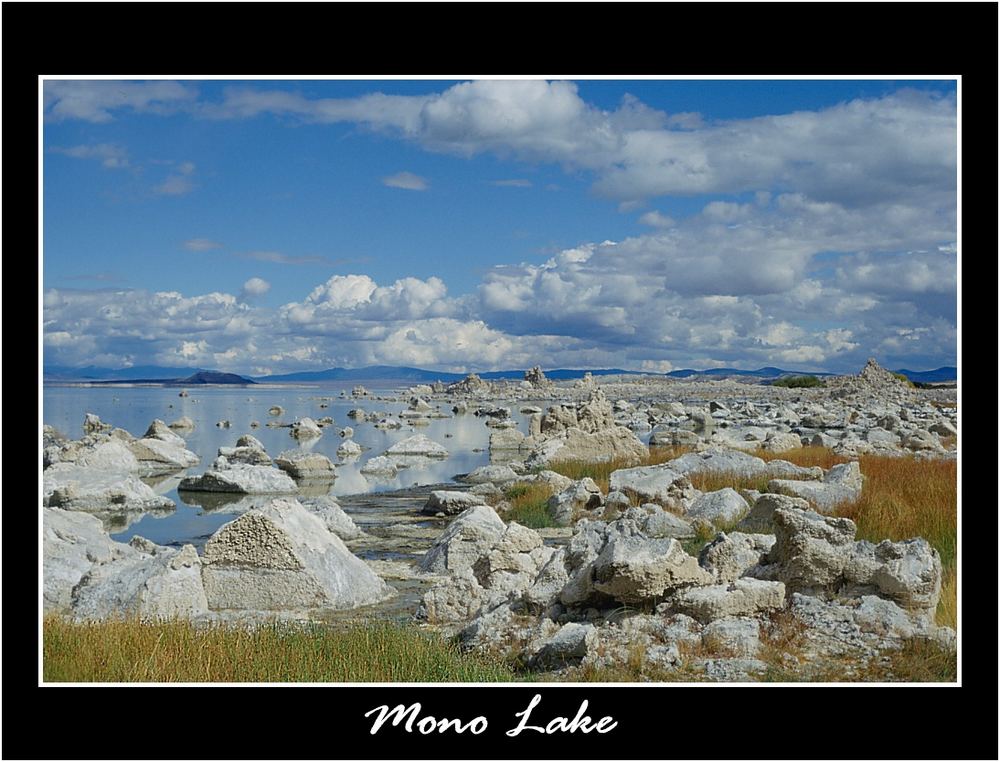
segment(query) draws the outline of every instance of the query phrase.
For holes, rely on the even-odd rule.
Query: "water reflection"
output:
[[[178,389],[102,387],[86,388],[46,386],[43,391],[43,421],[73,438],[80,438],[84,414],[91,411],[106,421],[140,437],[154,418],[170,423],[186,415],[195,422],[195,428],[174,430],[201,459],[200,465],[181,472],[144,479],[157,493],[175,500],[177,511],[155,514],[115,514],[108,527],[116,540],[126,541],[138,533],[160,544],[191,542],[199,546],[223,523],[271,497],[178,492],[176,488],[183,474],[202,474],[212,463],[220,446],[233,446],[242,434],[253,434],[272,456],[294,449],[323,453],[337,465],[334,481],[299,483],[305,496],[356,494],[398,489],[423,484],[443,483],[489,462],[488,446],[491,429],[471,413],[445,417],[429,417],[419,428],[405,422],[401,429],[376,429],[372,423],[348,417],[349,410],[359,408],[397,418],[407,407],[407,403],[384,400],[339,398],[340,388],[255,388],[249,395],[247,389],[188,388],[189,397],[178,397]],[[369,459],[382,455],[391,445],[418,432],[447,448],[450,457],[438,460],[408,456],[392,456],[403,468],[393,477],[366,476],[359,471]],[[329,415],[334,421],[318,439],[298,440],[290,435],[290,428],[250,427],[252,421],[267,423],[276,419],[267,412],[274,404],[285,408],[278,420],[286,424],[305,416],[318,420]],[[347,425],[354,430],[353,440],[366,449],[361,454],[342,459],[335,453],[344,440],[338,432]],[[527,432],[527,416],[517,412],[517,406],[510,406],[519,431]],[[372,382],[364,383],[377,394],[390,394],[393,388]],[[438,411],[450,413],[451,405],[433,402]],[[218,428],[216,421],[231,420],[231,428]]]

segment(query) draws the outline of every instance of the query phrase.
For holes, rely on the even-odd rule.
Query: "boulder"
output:
[[[939,439],[929,431],[919,429],[906,434],[902,439],[902,446],[912,451],[936,451],[942,449]]]
[[[623,518],[634,520],[644,535],[655,538],[686,538],[693,537],[695,533],[690,522],[665,510],[661,506],[651,503],[627,508],[622,515]]]
[[[594,589],[622,603],[636,603],[649,602],[662,597],[669,591],[682,587],[713,582],[711,575],[699,567],[696,559],[688,555],[676,539],[651,539],[625,525],[613,532],[593,563]]]
[[[42,509],[43,525],[42,561],[43,565],[42,585],[43,593],[43,610],[68,614],[72,604],[72,592],[92,567],[134,557],[137,552],[130,546],[113,541],[103,529],[101,521],[96,517],[73,511],[47,507]]]
[[[479,495],[458,491],[436,490],[431,492],[427,502],[422,509],[422,513],[433,515],[440,513],[447,515],[456,515],[474,506],[483,504],[483,500]]]
[[[545,438],[534,446],[526,462],[529,468],[544,467],[555,461],[567,460],[576,461],[601,462],[620,459],[626,461],[637,462],[648,456],[648,448],[626,427],[614,426],[598,433],[589,433],[575,427],[563,430],[552,436],[541,435]]]
[[[180,436],[176,434],[160,419],[154,419],[143,436],[144,439],[157,439],[176,446],[182,448],[186,446],[185,440]]]
[[[395,477],[398,471],[398,466],[396,462],[388,457],[384,456],[377,456],[367,460],[360,470],[360,474],[385,477]]]
[[[565,624],[553,635],[540,642],[529,656],[528,661],[529,666],[536,669],[555,669],[579,662],[585,657],[597,638],[595,625],[570,622]]]
[[[415,617],[433,623],[466,622],[475,617],[482,606],[483,589],[479,584],[470,568],[466,568],[435,584],[424,595]]]
[[[254,610],[265,611],[304,610],[315,608],[343,609],[376,603],[392,595],[394,591],[362,561],[351,553],[340,538],[330,532],[319,517],[310,513],[297,501],[279,499],[243,515],[220,528],[206,543],[203,561],[202,576],[209,606],[212,610]]]
[[[188,543],[179,550],[157,546],[153,555],[140,551],[130,558],[114,563],[93,566],[73,591],[73,612],[77,618],[92,620],[136,616],[142,619],[161,619],[190,618],[206,614],[209,610],[201,575],[201,561],[194,547]]]
[[[441,574],[458,572],[467,569],[471,569],[480,556],[484,556],[506,530],[505,524],[491,506],[479,505],[467,509],[456,518],[434,542],[432,546],[421,559],[419,566],[422,571]]]
[[[71,510],[95,512],[134,512],[173,509],[175,504],[170,499],[156,494],[153,490],[134,475],[127,472],[88,467],[72,463],[55,463],[43,472],[43,505]]]
[[[775,536],[765,534],[747,534],[740,532],[720,533],[720,534],[703,548],[698,557],[699,565],[711,573],[718,583],[729,583],[735,581],[760,563],[762,558],[774,545]]]
[[[108,439],[90,446],[83,443],[69,443],[67,450],[77,445],[77,452],[72,462],[81,467],[128,473],[137,473],[140,469],[140,465],[129,445],[116,439]]]
[[[824,513],[833,513],[839,505],[855,501],[860,498],[863,485],[863,478],[857,461],[833,466],[825,475],[822,482],[776,479],[769,482],[767,491],[780,493],[802,498],[808,501],[820,511]]]
[[[692,485],[687,477],[665,465],[650,466],[616,470],[610,474],[610,489],[633,494],[643,501],[656,502],[668,506],[686,510],[691,501],[700,494]]]
[[[740,578],[731,583],[686,588],[676,593],[669,602],[669,606],[672,611],[685,614],[703,623],[731,617],[755,616],[783,608],[785,595],[785,586],[780,582],[771,582],[748,578]]]
[[[716,525],[733,525],[749,512],[749,506],[746,500],[735,490],[727,487],[717,491],[705,493],[694,500],[686,514],[689,519],[701,518]]]
[[[290,435],[300,439],[310,439],[322,436],[322,430],[318,424],[312,419],[308,417],[304,417],[291,424]]]
[[[773,532],[773,515],[775,510],[779,508],[795,508],[809,510],[809,503],[805,499],[773,493],[765,493],[757,496],[753,503],[749,514],[739,522],[737,529],[746,532]]]
[[[389,456],[396,455],[412,455],[435,458],[448,458],[448,452],[444,447],[422,434],[417,434],[406,438],[394,444],[387,449],[384,454]]]
[[[772,431],[767,437],[761,446],[761,449],[769,452],[783,452],[794,449],[799,449],[802,445],[801,438],[797,435],[792,433]]]
[[[814,595],[837,595],[853,598],[872,593],[892,600],[916,616],[932,619],[940,596],[941,566],[939,553],[922,538],[896,542],[886,540],[876,545],[866,541],[854,542],[856,527],[850,519],[825,517],[812,512],[795,509],[777,509],[774,514],[776,542],[758,567],[750,572],[754,577],[782,580],[790,591]]]
[[[90,413],[86,413],[83,425],[83,433],[87,435],[108,431],[112,428],[111,424],[104,423],[96,414]]]
[[[304,498],[299,501],[306,510],[320,518],[328,530],[343,540],[352,540],[362,537],[365,533],[357,526],[353,520],[332,497],[324,496],[322,497]]]
[[[545,546],[538,532],[511,521],[503,533],[492,545],[487,552],[479,557],[473,565],[473,571],[479,583],[498,603],[509,598],[512,593],[521,593],[534,583],[539,573],[555,552],[553,548]]]
[[[285,473],[273,467],[252,465],[237,464],[221,469],[208,470],[203,475],[184,478],[178,486],[178,490],[253,494],[286,494],[296,492],[298,488],[294,481]]]
[[[268,414],[272,416],[279,416],[284,415],[285,411],[283,407],[279,405],[274,405],[268,409]]]
[[[517,451],[522,450],[525,444],[526,436],[522,433],[513,428],[507,428],[503,429],[496,429],[491,432],[489,443],[489,447],[491,451]]]
[[[501,484],[517,480],[519,478],[517,473],[507,465],[487,465],[478,467],[468,474],[462,477],[462,481],[473,484],[489,482]]]
[[[184,439],[176,437],[180,444],[158,438],[145,438],[133,441],[128,444],[128,448],[139,464],[141,471],[146,474],[169,472],[196,466],[200,460],[198,455],[184,447]]]
[[[316,453],[299,450],[289,450],[282,453],[274,459],[274,464],[279,468],[297,479],[335,479],[335,467],[328,457],[320,453]]]
[[[585,477],[568,488],[550,497],[548,501],[548,511],[558,526],[570,526],[577,515],[582,512],[595,510],[601,507],[603,498],[600,488],[591,478]]]
[[[522,601],[536,610],[545,610],[558,600],[561,592],[569,580],[566,565],[566,551],[562,548],[556,548],[538,572],[535,578],[522,594]]]
[[[356,442],[352,440],[346,440],[338,446],[336,453],[341,459],[345,459],[358,456],[362,454],[363,448]]]

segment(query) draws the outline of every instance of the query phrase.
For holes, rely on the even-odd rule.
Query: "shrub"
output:
[[[806,388],[821,387],[826,386],[824,382],[815,376],[809,375],[791,376],[783,377],[773,381],[770,385],[785,388]]]

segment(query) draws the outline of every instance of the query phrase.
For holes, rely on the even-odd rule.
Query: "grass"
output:
[[[414,626],[382,621],[359,624],[342,629],[313,624],[271,623],[252,630],[226,626],[197,627],[187,622],[144,623],[134,620],[79,624],[48,616],[43,623],[43,679],[48,682],[490,682],[514,680],[513,672],[499,660],[460,653],[457,646]]]
[[[609,491],[610,483],[610,474],[616,470],[641,466],[659,465],[680,456],[692,449],[687,447],[654,446],[649,448],[649,455],[643,458],[638,462],[621,458],[599,462],[591,462],[575,460],[554,461],[548,465],[549,469],[575,480],[587,477],[593,479],[605,494]]]
[[[506,489],[504,495],[506,500],[511,504],[511,508],[504,514],[504,518],[509,521],[514,521],[526,527],[537,529],[557,526],[548,509],[547,503],[553,492],[552,486],[544,483],[523,483],[514,485]]]

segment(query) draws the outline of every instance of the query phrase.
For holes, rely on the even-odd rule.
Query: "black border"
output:
[[[973,297],[975,284],[992,280],[992,266],[981,278],[982,256],[992,257],[996,248],[997,8],[995,4],[385,4],[45,4],[4,2],[4,172],[8,277],[8,370],[8,415],[23,410],[27,393],[16,376],[37,359],[34,337],[19,329],[30,306],[18,300],[28,290],[19,253],[34,238],[18,222],[34,226],[36,122],[37,74],[143,72],[399,73],[406,72],[605,74],[677,73],[963,75],[963,320],[967,336],[983,300]],[[135,759],[400,758],[734,758],[907,759],[996,758],[996,640],[993,587],[975,588],[996,571],[991,554],[976,554],[977,536],[993,548],[993,494],[978,506],[968,439],[963,433],[964,512],[963,543],[964,686],[927,688],[607,687],[573,685],[557,688],[384,687],[344,688],[38,688],[36,670],[37,550],[20,538],[36,536],[35,490],[25,496],[18,473],[8,473],[3,592],[7,625],[4,635],[5,758]],[[362,713],[378,705],[414,702],[439,716],[489,716],[490,728],[483,736],[410,736],[390,728],[372,737]],[[551,712],[574,714],[584,698],[595,715],[614,714],[620,726],[610,734],[506,737],[507,720],[538,692]],[[983,349],[964,341],[963,395],[968,407]],[[361,39],[368,56],[346,46]],[[7,465],[23,469],[15,455]]]

